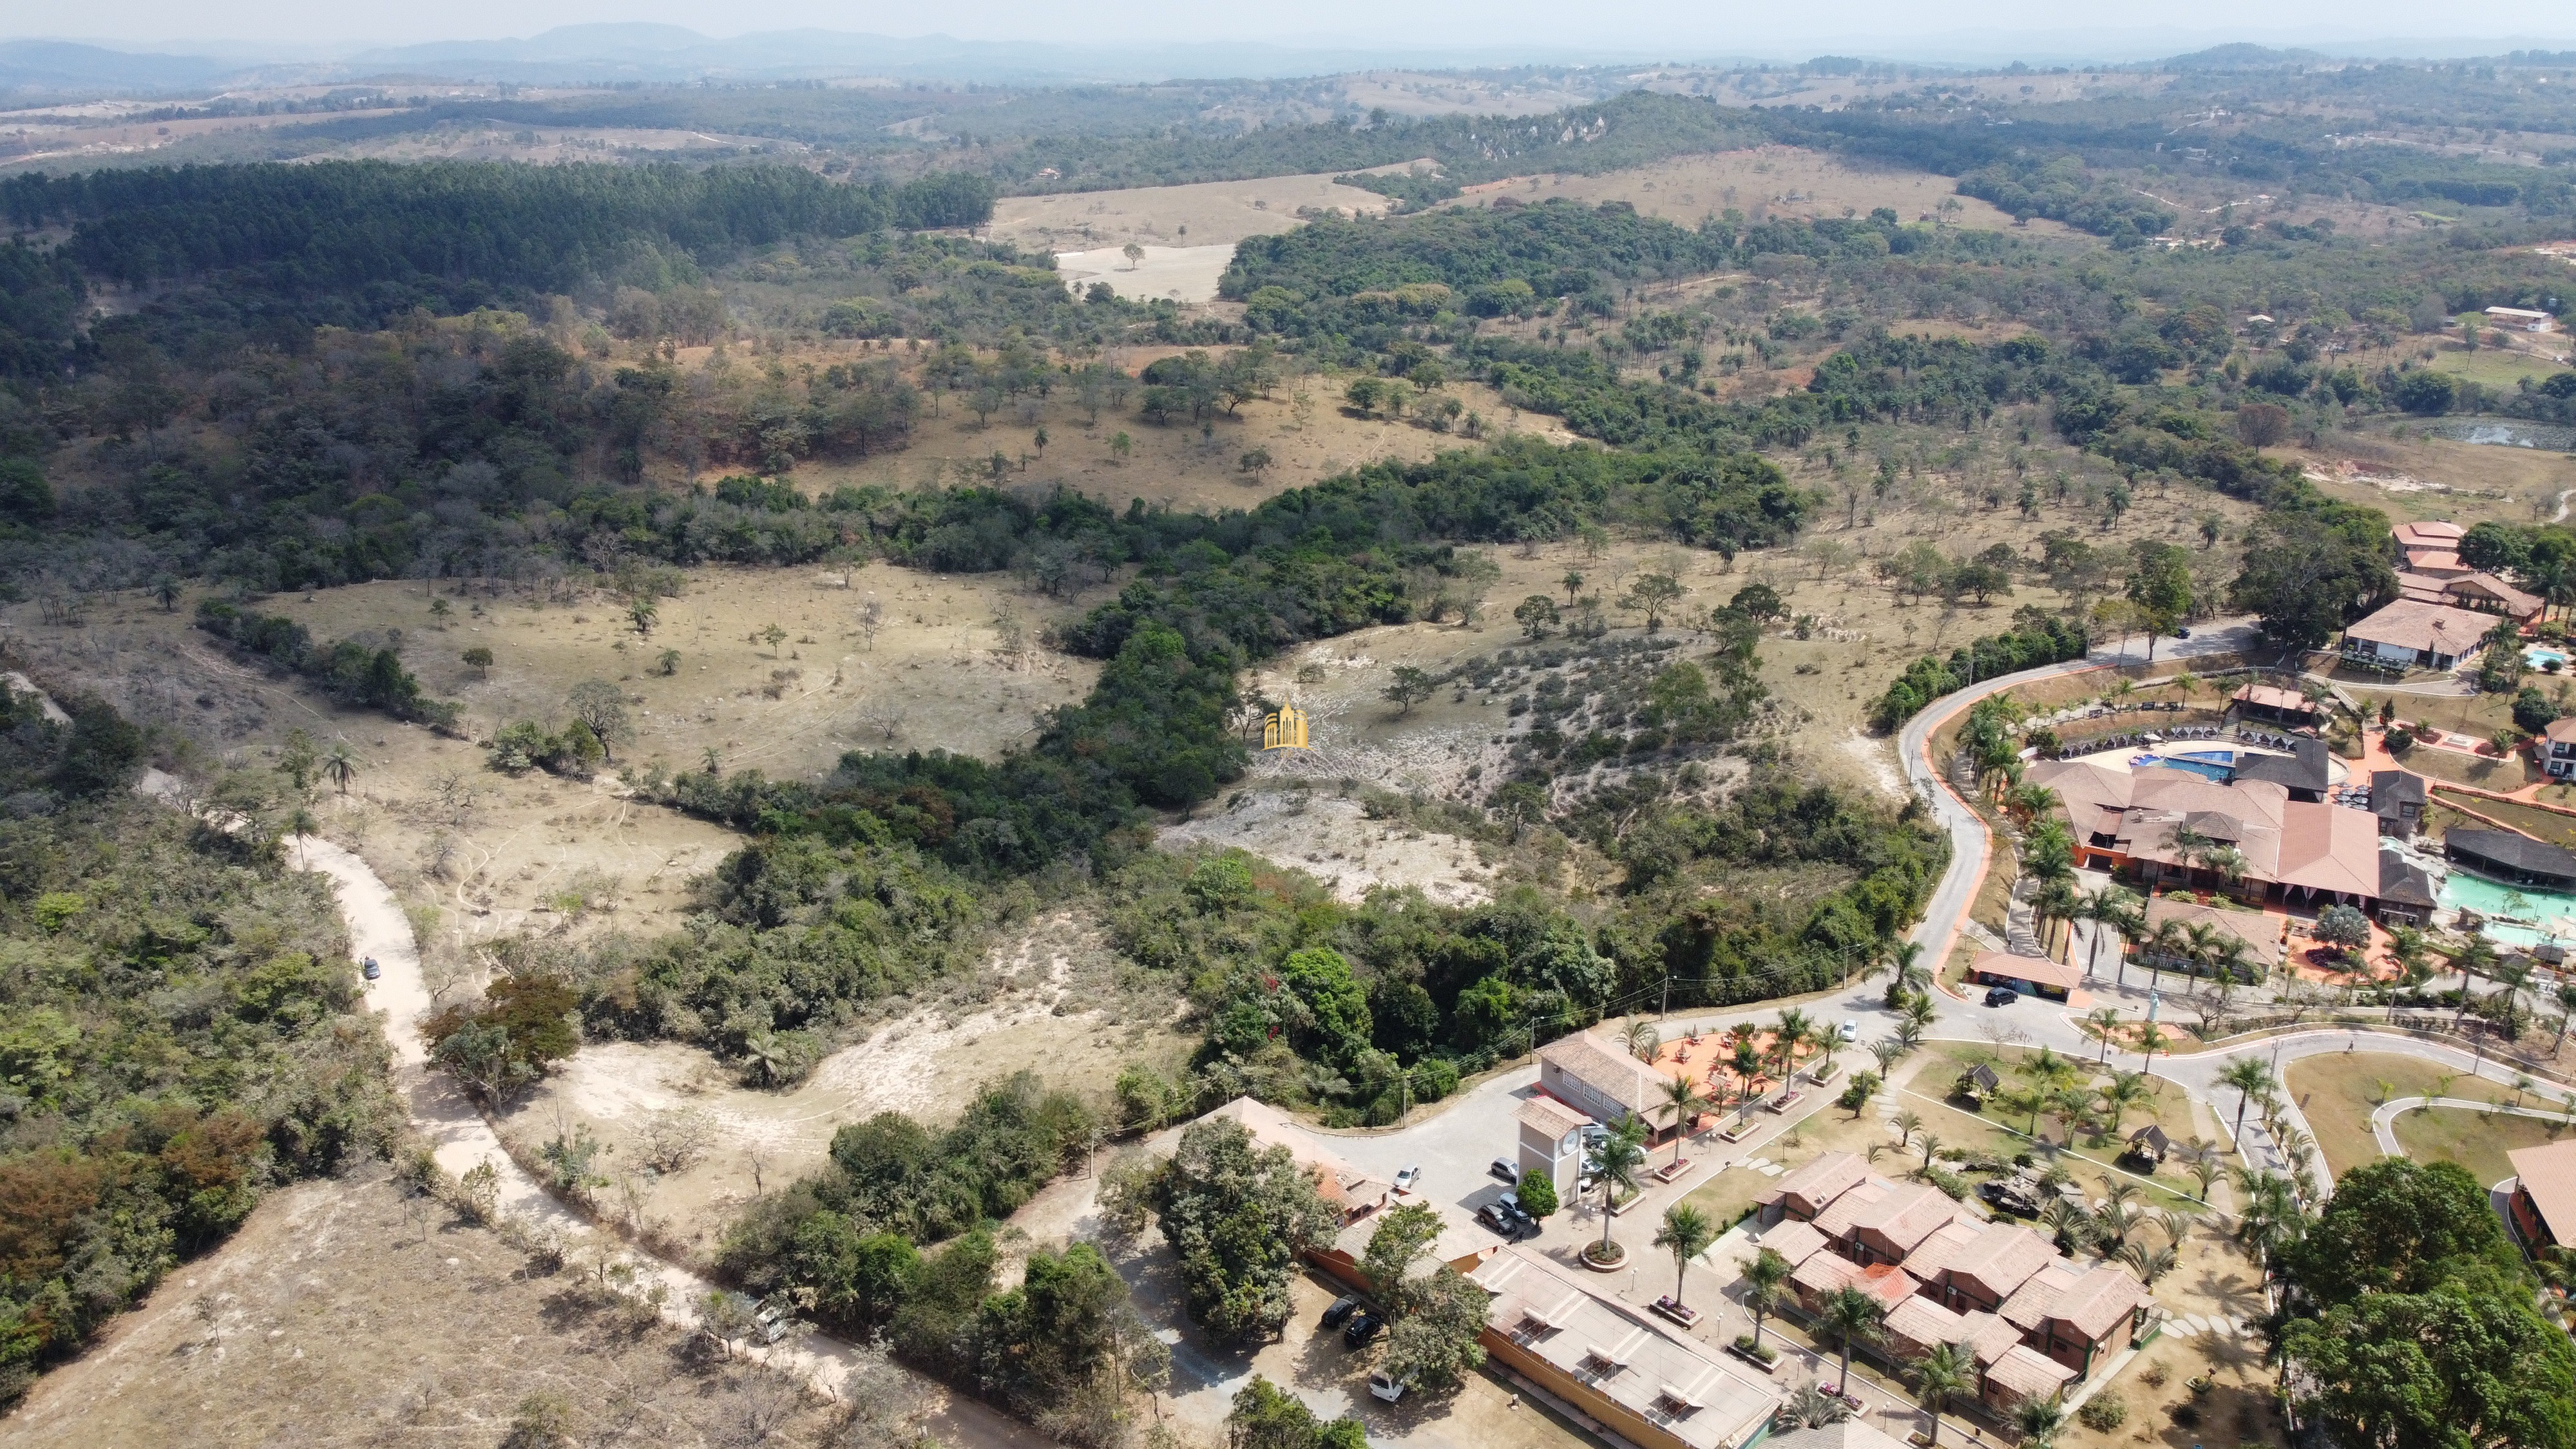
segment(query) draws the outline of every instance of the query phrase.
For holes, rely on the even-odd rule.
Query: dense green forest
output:
[[[387,1085],[388,1048],[365,1012],[333,898],[319,877],[286,871],[271,837],[236,839],[128,791],[147,750],[143,734],[100,703],[66,699],[69,724],[49,722],[34,695],[0,689],[0,926],[0,1254],[0,1404],[16,1399],[42,1367],[79,1349],[92,1331],[156,1285],[177,1264],[221,1243],[273,1183],[334,1172],[388,1149],[401,1117]]]

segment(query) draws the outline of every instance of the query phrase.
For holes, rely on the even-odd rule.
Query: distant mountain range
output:
[[[1112,46],[961,40],[945,36],[895,37],[808,29],[712,38],[682,27],[647,23],[602,23],[561,27],[524,39],[450,41],[319,54],[282,47],[266,57],[246,46],[224,45],[225,57],[122,50],[68,41],[0,41],[0,89],[159,92],[226,84],[356,81],[393,77],[532,84],[821,79],[876,76],[990,83],[1145,82],[1179,78],[1271,78],[1323,75],[1385,67],[1459,68],[1537,64],[1625,64],[1641,60],[1640,54],[1570,53],[1558,48],[1470,49],[1351,45],[1298,46],[1249,42]]]
[[[0,93],[183,95],[229,85],[356,82],[399,78],[530,84],[786,80],[873,77],[1023,84],[1304,77],[1383,68],[1447,69],[1520,66],[1617,66],[1687,59],[1672,47],[1586,52],[1539,44],[1472,48],[1354,42],[1097,45],[886,36],[808,29],[713,38],[677,25],[602,23],[559,27],[525,39],[472,40],[341,50],[237,42],[132,50],[66,40],[0,41]],[[2446,58],[2497,54],[2536,43],[2531,39],[2383,40],[2284,50],[2238,41],[2175,55],[2209,37],[2174,31],[2015,33],[1978,31],[1901,39],[1877,36],[1861,53],[1870,59],[1976,67],[2019,58],[2034,64],[2135,63],[2162,56],[2177,69],[2258,69],[2364,56]],[[1790,57],[1703,54],[1695,64]],[[1823,45],[1844,52],[1852,41]]]

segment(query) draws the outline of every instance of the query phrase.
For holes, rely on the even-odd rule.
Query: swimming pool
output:
[[[2175,769],[2193,773],[2218,783],[2228,783],[2233,777],[2232,767],[2199,759],[2170,756],[2160,756],[2153,759],[2148,766]]]
[[[2232,766],[2237,753],[2233,750],[2180,750],[2172,752],[2170,758],[2176,758],[2203,761]]]
[[[2444,907],[2472,910],[2483,916],[2508,917],[2534,925],[2486,924],[2483,933],[2500,942],[2528,946],[2550,941],[2576,944],[2576,895],[2540,889],[2518,887],[2475,875],[2455,867],[2446,876],[2437,897]]]
[[[2539,645],[2531,645],[2522,652],[2528,667],[2545,668],[2553,663],[2563,668],[2569,658],[2565,652]]]

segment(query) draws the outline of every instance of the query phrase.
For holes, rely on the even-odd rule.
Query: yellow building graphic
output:
[[[1278,712],[1265,716],[1263,750],[1308,748],[1308,721],[1305,713],[1291,705],[1282,707]]]

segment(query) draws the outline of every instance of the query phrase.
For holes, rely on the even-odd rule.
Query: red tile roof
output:
[[[1836,1198],[1869,1177],[1865,1163],[1858,1155],[1846,1152],[1825,1152],[1772,1184],[1756,1197],[1757,1204],[1766,1207],[1784,1201],[1792,1212],[1805,1217],[1814,1217]]]

